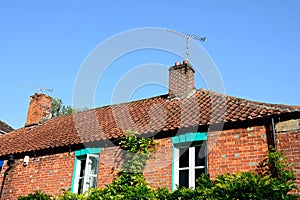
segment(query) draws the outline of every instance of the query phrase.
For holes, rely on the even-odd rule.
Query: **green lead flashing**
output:
[[[207,132],[202,133],[198,132],[194,132],[196,133],[188,133],[172,137],[172,142],[173,144],[177,144],[191,142],[207,140]]]
[[[101,150],[101,148],[86,148],[84,149],[83,149],[75,151],[75,156],[80,156],[88,154],[99,154]]]

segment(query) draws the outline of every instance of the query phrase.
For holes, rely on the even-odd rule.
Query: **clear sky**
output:
[[[54,90],[49,95],[63,100],[65,104],[72,105],[72,101],[74,84],[83,62],[94,48],[102,42],[115,35],[125,31],[137,28],[150,27],[168,28],[201,36],[206,36],[207,40],[201,45],[207,52],[215,63],[223,81],[226,94],[258,101],[287,104],[300,105],[299,91],[300,81],[300,36],[300,1],[296,0],[251,0],[203,1],[199,0],[189,1],[166,0],[138,1],[129,0],[125,1],[95,1],[59,0],[43,1],[12,1],[0,1],[0,59],[1,77],[0,118],[14,128],[21,128],[25,123],[29,101],[29,96],[36,92],[35,86]],[[119,79],[125,74],[139,65],[151,63],[160,63],[169,67],[182,59],[162,51],[146,50],[123,56],[106,72],[106,78],[99,82],[95,96],[95,107],[111,104],[112,91]],[[129,100],[149,97],[167,93],[167,88],[153,84],[138,88],[131,96]],[[196,88],[207,88],[197,75],[196,82]],[[154,78],[155,74],[146,74],[147,78]]]

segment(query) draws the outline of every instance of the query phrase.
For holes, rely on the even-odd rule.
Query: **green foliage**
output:
[[[58,195],[56,199],[59,200],[84,200],[85,198],[85,194],[76,194],[72,192],[69,190],[64,190],[63,188],[62,192],[63,190],[63,194],[62,195]]]
[[[43,193],[40,191],[35,191],[35,192],[26,196],[22,196],[17,199],[20,200],[50,200],[54,199],[54,197],[45,193]]]
[[[290,200],[297,199],[299,196],[288,193],[293,189],[297,189],[295,182],[295,175],[291,169],[291,166],[282,152],[275,151],[271,151],[267,154],[267,158],[258,165],[256,172],[243,172],[231,175],[230,174],[220,175],[211,180],[208,175],[203,175],[197,179],[197,186],[195,189],[189,188],[178,188],[171,193],[167,188],[160,188],[156,190],[152,189],[147,183],[142,173],[143,167],[146,161],[154,150],[156,144],[152,138],[138,138],[137,134],[129,131],[128,134],[120,143],[120,147],[126,150],[125,158],[133,160],[125,160],[120,172],[116,174],[115,178],[112,183],[103,188],[91,189],[84,194],[75,194],[69,191],[64,191],[63,195],[56,197],[57,200],[180,200],[267,200],[271,199],[280,200]],[[45,200],[55,199],[51,196],[38,191],[34,194],[18,198],[20,200],[38,199]],[[136,163],[138,167],[134,166]]]
[[[155,193],[155,198],[158,200],[163,200],[170,199],[171,192],[166,188],[164,187],[162,188],[158,188]]]
[[[136,200],[150,200],[155,199],[155,191],[149,187],[146,183],[141,183],[141,184],[134,186],[123,185],[125,186],[119,186],[115,188],[113,184],[111,184],[104,188],[96,189],[92,189],[91,188],[89,196],[85,199],[90,200],[100,199],[103,200],[112,200],[110,199],[117,200],[124,200],[122,199],[128,200],[126,199],[131,200],[131,199]]]
[[[52,100],[51,111],[52,117],[58,117],[60,116],[72,114],[74,111],[74,109],[70,106],[65,106],[62,101],[63,100],[59,99],[53,98]]]
[[[155,150],[156,144],[156,143],[153,138],[149,138],[139,137],[138,133],[129,130],[128,132],[127,130],[127,134],[120,142],[120,147],[126,151],[133,153],[139,153],[149,155]]]
[[[142,173],[147,160],[151,154],[155,149],[156,143],[153,138],[139,138],[137,132],[127,131],[127,135],[120,142],[120,147],[124,150],[124,162],[121,170],[119,175],[124,174],[126,177],[126,173],[131,173],[128,175],[136,174],[140,174]]]
[[[297,195],[288,194],[292,189],[297,189],[297,185],[295,183],[295,175],[289,166],[291,166],[287,159],[283,154],[283,152],[277,151],[271,151],[267,153],[267,158],[260,163],[257,167],[256,173],[252,172],[244,172],[231,175],[230,174],[220,175],[213,180],[209,180],[208,177],[203,176],[198,179],[197,182],[199,186],[196,189],[197,196],[203,199],[220,199],[229,200],[233,199],[256,200],[266,200],[268,199],[285,200],[297,199]]]
[[[288,162],[287,157],[285,157],[282,151],[272,151],[268,152],[268,157],[265,161],[267,166],[268,164],[270,172],[271,173],[273,178],[278,178],[282,183],[287,182],[294,182],[292,181],[296,179],[296,177],[292,170],[291,171],[292,164]]]
[[[179,199],[182,200],[192,200],[199,199],[199,198],[196,194],[195,190],[191,189],[193,188],[189,188],[181,187],[183,188],[178,188],[170,194],[170,197],[166,199],[175,200]]]
[[[65,115],[69,115],[75,113],[81,112],[86,110],[89,108],[73,108],[70,106],[68,106],[64,105],[62,100],[61,99],[53,98],[52,101],[51,109],[51,113],[53,118],[58,117]]]

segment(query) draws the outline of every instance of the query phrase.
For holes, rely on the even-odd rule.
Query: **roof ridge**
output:
[[[163,98],[167,99],[168,94],[163,94],[161,95],[155,96],[147,98],[140,99],[131,101],[118,103],[114,104],[107,105],[94,108],[92,109],[98,109],[106,107],[116,106],[120,106],[126,104],[132,103],[139,102],[143,101],[148,100],[159,98]]]
[[[283,110],[295,112],[300,111],[300,106],[299,109],[297,109],[292,106],[284,104],[277,104],[269,103],[269,104],[267,103],[251,101],[252,100],[246,100],[247,102],[247,104],[251,105],[255,105],[255,106],[264,108],[273,109]]]
[[[202,88],[198,91],[200,91],[211,94],[221,97],[224,97],[230,100],[239,102],[244,103],[247,105],[252,105],[261,108],[271,109],[286,110],[284,111],[299,112],[300,110],[300,106],[293,105],[279,104],[274,103],[270,103],[255,101],[239,97],[237,97],[225,94],[222,94],[214,91],[208,90]]]

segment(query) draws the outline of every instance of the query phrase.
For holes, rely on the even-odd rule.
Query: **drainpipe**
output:
[[[2,197],[2,195],[4,188],[6,177],[8,174],[8,172],[13,168],[9,166],[5,171],[4,174],[1,187],[0,190],[0,200]]]
[[[0,190],[0,198],[1,200],[5,184],[6,178],[6,177],[11,169],[13,168],[14,164],[14,160],[15,160],[13,155],[9,155],[8,161],[7,162],[8,166],[4,173],[4,174],[1,187]]]
[[[271,120],[272,132],[272,136],[273,140],[274,150],[277,150],[276,143],[276,137],[275,128],[274,119],[272,116]]]

